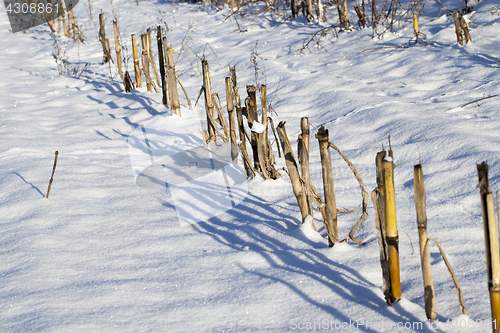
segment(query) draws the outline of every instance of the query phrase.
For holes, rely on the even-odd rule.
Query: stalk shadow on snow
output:
[[[156,103],[152,98],[146,97],[140,94],[140,92],[133,93],[115,92],[109,89],[108,89],[111,94],[116,96],[120,98],[120,103],[123,103],[124,100],[131,102],[129,103],[137,102],[141,105],[141,109],[145,110],[152,116],[159,115],[163,113],[158,111],[153,107],[151,105]],[[132,108],[128,106],[118,106],[114,101],[105,102],[94,97],[90,95],[86,96],[91,100],[97,102],[98,104],[102,104],[106,105],[110,109],[114,109],[135,110],[139,108]],[[94,85],[101,86],[112,86],[108,84],[93,82]],[[165,108],[165,113],[167,110]]]
[[[211,237],[216,241],[238,251],[248,246],[249,250],[259,254],[273,269],[282,271],[289,275],[295,274],[302,275],[331,290],[337,297],[377,313],[395,322],[406,321],[417,322],[421,320],[400,306],[394,307],[396,313],[381,310],[388,307],[385,300],[375,293],[373,289],[380,288],[369,281],[358,272],[344,264],[338,263],[330,259],[322,252],[326,247],[320,250],[312,248],[296,248],[258,229],[263,226],[279,233],[286,233],[288,237],[307,243],[306,237],[302,237],[297,233],[289,232],[299,228],[297,221],[286,214],[278,212],[262,200],[249,194],[242,204],[227,212],[232,217],[225,221],[215,217],[206,222],[202,222],[191,226],[196,230]],[[281,274],[269,274],[267,269],[256,269],[250,270],[240,263],[241,268],[247,273],[279,283],[287,287],[292,292],[320,310],[340,321],[347,322],[354,320],[331,305],[324,304],[316,300],[297,285],[280,278]],[[365,332],[377,332],[368,328]],[[277,223],[273,221],[280,221],[285,223]],[[246,217],[242,223],[242,216]]]
[[[97,130],[94,130],[96,133],[97,134],[103,137],[108,140],[113,140],[101,132]]]
[[[471,66],[462,60],[469,58],[472,61],[485,67],[494,68],[500,68],[500,59],[496,57],[483,53],[473,53],[465,48],[455,44],[453,47],[458,49],[461,57],[461,61],[456,64],[455,63],[455,67],[462,68],[467,71],[470,71]]]
[[[127,117],[126,116],[118,118],[114,114],[110,113],[109,112],[108,116],[114,119],[120,119],[124,120],[127,124],[134,128],[138,127],[140,125],[137,123],[133,122]],[[126,135],[127,137],[129,136],[127,135]]]
[[[129,146],[134,148],[155,159],[154,163],[142,170],[136,179],[136,184],[141,187],[146,188],[164,188],[173,185],[181,185],[187,183],[194,184],[198,184],[198,189],[193,188],[192,191],[196,198],[203,198],[202,202],[210,202],[217,206],[220,198],[227,196],[227,184],[222,185],[209,183],[197,180],[200,178],[208,175],[215,171],[223,170],[231,161],[230,156],[227,150],[229,146],[221,147],[217,149],[209,149],[205,146],[201,146],[187,150],[183,150],[175,146],[168,147],[172,154],[166,153],[161,145],[154,141],[147,141],[139,140],[134,136],[129,136]],[[148,134],[154,134],[166,137],[174,137],[175,133],[167,131],[150,130]],[[236,188],[231,188],[232,195],[238,197],[243,197],[247,194]],[[185,200],[180,200],[193,209],[197,209],[196,205],[190,204]],[[189,161],[196,161],[196,167],[190,168]],[[239,180],[226,174],[227,177],[237,183]],[[210,190],[216,199],[209,195]],[[188,137],[185,141],[189,141]]]
[[[23,176],[16,172],[10,172],[16,175],[21,178],[21,180],[25,182],[25,183],[29,185],[34,189],[41,195],[44,197],[45,197],[45,196],[38,187],[37,187],[30,182],[26,181]]]
[[[109,83],[109,77],[102,74],[97,74],[89,70],[88,73],[100,76],[102,80],[90,79],[85,80],[87,84],[91,85],[95,87],[95,91],[100,93],[104,93],[104,95],[113,95],[120,98],[120,99],[124,99],[139,102],[150,114],[154,115],[158,112],[153,108],[149,105],[157,103],[151,98],[146,96],[141,92],[135,89],[128,93],[124,93],[122,83]],[[124,109],[128,109],[128,107],[123,107]],[[80,90],[78,87],[75,89]],[[88,97],[92,99],[90,95]]]

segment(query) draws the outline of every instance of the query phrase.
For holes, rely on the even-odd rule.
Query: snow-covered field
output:
[[[306,23],[303,18],[284,22],[269,14],[237,19],[225,20],[230,10],[184,3],[156,1],[92,1],[92,20],[88,11],[88,2],[82,0],[74,10],[88,43],[79,45],[62,37],[61,48],[66,49],[70,67],[89,65],[79,78],[60,77],[53,56],[53,44],[47,24],[13,35],[5,12],[0,13],[0,127],[0,280],[0,331],[5,332],[235,332],[338,331],[395,332],[487,332],[491,330],[482,220],[475,163],[489,162],[491,190],[500,188],[500,96],[462,107],[465,103],[500,93],[500,0],[482,0],[466,18],[471,22],[472,42],[463,47],[457,45],[452,16],[445,16],[434,1],[427,3],[419,25],[427,43],[414,44],[411,22],[400,32],[372,39],[372,29],[354,30],[321,40],[323,49],[300,50],[306,37],[328,24]],[[331,139],[358,168],[368,191],[376,187],[375,156],[390,135],[396,163],[395,176],[403,300],[390,308],[384,300],[373,205],[369,203],[369,216],[356,234],[366,245],[340,243],[329,249],[321,220],[316,220],[319,234],[300,224],[300,213],[286,173],[278,181],[249,180],[247,198],[235,208],[201,223],[180,227],[169,188],[144,189],[136,185],[129,156],[128,137],[136,127],[158,117],[170,117],[170,111],[161,104],[161,94],[149,93],[144,88],[125,94],[114,66],[102,65],[102,51],[97,40],[98,12],[105,12],[111,45],[113,9],[118,16],[122,37],[127,46],[128,70],[133,73],[130,35],[144,33],[144,29],[166,23],[168,43],[177,51],[179,75],[191,99],[195,101],[202,83],[200,59],[205,53],[211,69],[212,89],[225,100],[224,78],[229,75],[228,65],[236,66],[241,95],[256,80],[252,52],[259,66],[258,84],[266,84],[275,124],[284,120],[294,150],[301,117],[307,116],[316,129],[325,124]],[[413,165],[417,164],[421,153],[427,193],[428,233],[439,241],[452,264],[463,290],[470,316],[460,316],[456,291],[435,245],[431,250],[439,322],[426,323],[413,192]],[[352,209],[361,203],[358,184],[342,158],[332,151],[337,206]],[[311,177],[317,188],[322,188],[319,149],[313,134],[311,138]],[[361,212],[339,214],[339,234],[345,238]],[[56,149],[60,154],[49,199],[45,199]],[[329,22],[337,22],[336,8],[328,11]],[[442,3],[452,10],[461,5],[450,1]]]

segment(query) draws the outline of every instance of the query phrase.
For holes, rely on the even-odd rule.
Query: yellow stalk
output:
[[[384,178],[384,189],[385,193],[384,197],[385,203],[386,227],[387,231],[386,237],[389,248],[389,267],[391,279],[391,284],[393,296],[399,301],[401,297],[400,275],[399,262],[398,237],[396,214],[393,171],[393,163],[383,160]]]

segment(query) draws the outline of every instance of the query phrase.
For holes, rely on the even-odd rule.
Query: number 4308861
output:
[[[15,4],[9,3],[7,7],[6,6],[6,11],[10,14],[14,13],[15,14],[24,13],[22,14],[49,13],[53,13],[51,12],[59,13],[59,5],[57,2],[53,7],[51,3],[44,4],[42,3],[29,3],[31,4],[25,3],[16,3]]]

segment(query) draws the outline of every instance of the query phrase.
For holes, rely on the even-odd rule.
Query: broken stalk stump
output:
[[[457,42],[461,45],[463,46],[464,45],[463,40],[463,33],[460,20],[460,15],[457,11],[456,13],[453,13],[453,15],[455,26],[455,30],[457,38]]]
[[[133,83],[128,71],[126,71],[124,75],[124,79],[123,81],[124,85],[124,89],[126,93],[130,92],[133,88]]]
[[[73,10],[72,5],[73,4],[69,4],[68,24],[68,30],[72,30],[73,34],[73,40],[76,41],[76,27]],[[69,32],[69,37],[70,39],[71,35]]]
[[[302,222],[303,224],[308,214],[308,210],[307,197],[304,190],[300,177],[299,172],[297,165],[285,128],[285,122],[281,121],[278,125],[276,129],[280,140],[288,172],[292,185],[293,191],[298,203],[301,212]]]
[[[67,10],[65,7],[61,7],[61,6],[59,3],[59,8],[61,8],[61,14],[63,22],[64,34],[65,36],[69,38],[70,37],[66,23],[66,16]],[[101,13],[99,17],[100,19],[101,26],[104,26],[104,19],[102,16],[102,24],[101,21],[101,15],[103,15],[101,9]]]
[[[64,10],[62,6],[61,8],[61,0],[57,0],[57,4],[56,4],[61,12],[61,14],[57,16],[58,21],[57,32],[59,35],[61,32],[61,16],[64,16]]]
[[[310,177],[309,162],[309,148],[310,128],[309,117],[301,117],[301,129],[302,133],[299,137],[298,144],[298,157],[301,170],[301,174],[303,183],[305,188],[307,198],[308,210],[309,215],[313,216],[313,208],[311,198],[312,188],[311,190],[312,182]]]
[[[99,40],[101,43],[103,50],[103,64],[107,63],[112,60],[111,55],[111,54],[109,46],[109,41],[105,36],[105,24],[104,15],[101,9],[101,13],[99,15],[100,28],[99,31]],[[65,34],[68,38],[69,37],[69,33],[67,32],[67,28],[65,22],[63,22]],[[63,20],[65,20],[64,15],[63,16]]]
[[[298,150],[298,158],[300,166],[301,174],[302,178],[301,178],[306,198],[307,204],[307,213],[313,217],[313,207],[311,201],[311,188],[309,180],[310,180],[309,169],[308,156],[306,148],[303,140],[302,135],[299,135],[297,142]],[[314,227],[314,222],[313,225]]]
[[[225,78],[226,99],[228,115],[230,132],[231,152],[231,158],[234,163],[237,163],[238,157],[238,150],[236,134],[235,129],[236,128],[234,106],[234,99],[232,89],[230,76]]]
[[[265,130],[261,133],[255,133],[257,140],[257,146],[258,160],[259,166],[262,172],[264,179],[269,179],[270,177],[268,168],[269,164],[268,158],[269,158],[267,147],[267,133],[268,135],[267,126],[267,103],[266,86],[262,84],[261,89],[262,112],[261,121],[261,125],[265,126]]]
[[[148,41],[148,45],[149,49],[148,50],[151,66],[155,75],[156,80],[156,84],[160,87],[162,83],[162,81],[160,75],[156,66],[154,54],[153,49],[153,45],[152,41],[154,40],[154,36],[153,32],[154,31],[149,28],[147,29]],[[160,53],[160,52],[161,51],[157,52]]]
[[[162,98],[162,104],[164,105],[168,105],[167,90],[167,85],[165,75],[165,63],[162,38],[161,26],[157,26],[157,39],[158,53],[159,65],[161,76]],[[135,62],[135,57],[134,59],[134,64]]]
[[[119,34],[117,20],[113,21],[114,34],[115,46],[115,50],[117,58],[117,65],[119,74],[122,80],[123,80],[124,76],[122,68],[122,62],[121,49],[119,39]]]
[[[429,247],[427,236],[426,198],[423,173],[421,164],[419,164],[414,166],[414,191],[417,220],[419,237],[420,249],[421,263],[424,287],[425,309],[427,318],[431,320],[436,320],[436,303],[431,266]]]
[[[205,98],[205,104],[206,108],[207,116],[208,136],[209,134],[208,142],[212,141],[216,143],[216,134],[214,125],[210,122],[210,118],[214,119],[214,108],[211,89],[208,60],[204,59],[206,58],[202,59],[203,83]]]
[[[460,15],[459,19],[462,30],[463,31],[465,36],[466,42],[467,43],[470,41],[472,41],[468,27],[466,22],[462,15]]]
[[[252,128],[254,120],[258,122],[257,106],[256,101],[256,90],[255,86],[251,85],[247,85],[246,89],[248,97],[245,100],[245,104],[248,116],[247,118],[249,127]],[[251,143],[254,160],[254,168],[258,171],[262,171],[260,167],[258,149],[258,141],[257,134],[253,130],[251,133]]]
[[[334,184],[333,173],[331,163],[331,155],[329,147],[329,131],[322,126],[318,130],[316,136],[319,142],[320,153],[322,166],[322,171],[324,190],[325,199],[324,201],[326,205],[325,207],[324,222],[325,228],[327,232],[329,240],[329,246],[332,247],[334,243],[339,241],[338,237],[337,218],[337,210],[334,189]]]
[[[487,265],[488,283],[492,316],[493,333],[498,332],[498,327],[500,320],[500,260],[498,238],[498,233],[495,218],[495,211],[493,195],[489,187],[488,170],[489,166],[484,162],[477,165],[480,192],[481,196],[481,203],[485,236],[486,261]]]
[[[173,51],[172,47],[167,47],[165,51],[166,57],[165,61],[167,70],[166,74],[167,76],[167,82],[168,90],[170,101],[170,106],[171,112],[176,114],[179,116],[181,115],[180,108],[180,104],[177,87],[174,58],[173,57]]]
[[[390,158],[386,157],[382,162],[384,177],[384,191],[386,227],[386,239],[389,250],[389,267],[391,278],[392,295],[394,296],[396,301],[400,301],[401,295],[399,257],[399,245],[395,203],[394,180],[393,173],[394,165],[391,156]]]
[[[268,148],[269,150],[268,142],[269,144],[268,133],[268,124],[267,101],[267,89],[266,85],[261,85],[261,103],[262,107],[261,122],[265,129],[264,134],[263,132],[264,139],[262,145],[263,143],[264,154],[264,158],[266,166],[267,168],[270,164],[274,164],[269,160],[269,155]]]
[[[359,24],[362,28],[366,28],[366,23],[363,12],[361,10],[359,6],[355,6],[355,11],[358,16],[358,20]]]
[[[58,157],[59,152],[57,151],[55,151],[55,158],[52,173],[51,178],[49,182],[46,198],[48,199],[50,192],[53,181],[54,174],[56,169]]]
[[[392,295],[391,280],[389,265],[389,250],[386,237],[385,198],[385,192],[384,175],[382,163],[386,155],[386,151],[377,152],[375,163],[376,161],[376,174],[377,188],[373,190],[371,195],[375,210],[375,222],[378,233],[378,239],[380,251],[380,258],[382,271],[384,295],[386,299],[387,304],[392,305],[395,300],[394,296]]]
[[[139,63],[138,53],[137,50],[136,39],[135,34],[132,34],[131,37],[132,41],[133,55],[134,68],[136,81],[136,87],[142,87],[142,75]]]
[[[142,50],[142,57],[143,71],[145,75],[146,79],[146,86],[148,91],[152,93],[152,85],[153,83],[150,76],[149,67],[149,55],[148,36],[147,34],[143,34],[142,36],[141,34]]]
[[[234,99],[237,119],[239,131],[239,137],[241,142],[239,145],[240,151],[241,149],[242,154],[246,154],[248,156],[246,145],[246,131],[244,127],[240,96],[238,91],[237,78],[235,67],[229,67],[232,86],[232,92]],[[247,178],[249,177],[250,173],[254,174],[254,170],[251,168],[251,164],[247,166],[247,163],[244,163],[245,169],[245,173]]]

